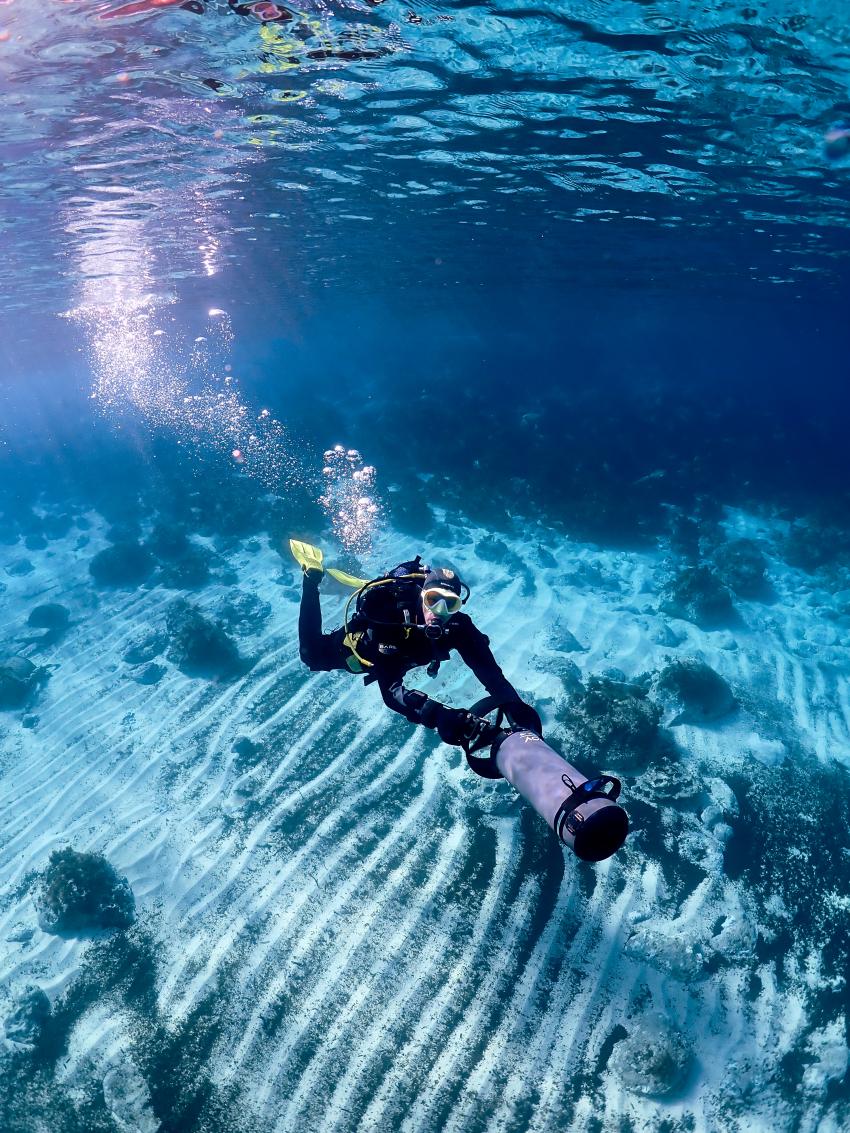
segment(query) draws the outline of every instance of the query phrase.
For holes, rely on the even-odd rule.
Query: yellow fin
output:
[[[318,548],[305,542],[290,539],[289,544],[292,555],[301,566],[304,571],[315,570],[323,571],[323,552]]]
[[[327,574],[335,579],[342,584],[353,589],[358,589],[365,585],[369,580],[358,578],[348,573],[336,568],[327,568]]]

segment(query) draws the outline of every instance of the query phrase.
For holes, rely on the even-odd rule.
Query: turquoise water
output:
[[[842,7],[832,3],[329,4],[11,2],[0,5],[0,232],[0,816],[0,1128],[8,1133],[318,1130],[836,1133],[850,1126],[847,1009],[850,787],[850,522],[847,508],[848,54]],[[623,850],[597,866],[577,861],[509,785],[476,778],[458,749],[386,710],[376,689],[347,673],[310,673],[298,659],[299,572],[287,549],[291,536],[322,545],[327,563],[370,578],[415,555],[456,568],[472,588],[468,609],[513,685],[539,711],[547,741],[585,772],[619,775],[632,830]],[[458,708],[478,701],[482,688],[457,659],[407,682]],[[320,590],[326,629],[341,624],[348,590],[327,578]],[[98,915],[59,917],[75,884],[96,891]],[[199,659],[186,624],[211,635]]]

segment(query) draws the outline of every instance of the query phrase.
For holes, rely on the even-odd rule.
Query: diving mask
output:
[[[455,614],[461,609],[462,601],[460,595],[447,589],[435,588],[429,588],[422,591],[423,605],[437,617],[443,619],[450,617]]]

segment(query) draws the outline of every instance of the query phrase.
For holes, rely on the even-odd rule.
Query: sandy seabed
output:
[[[386,711],[376,690],[345,674],[309,674],[297,655],[298,573],[263,536],[218,552],[212,580],[187,596],[211,617],[242,594],[261,600],[232,633],[250,666],[234,680],[187,676],[170,661],[167,646],[135,666],[122,659],[131,646],[158,634],[178,593],[159,584],[115,590],[94,585],[88,563],[108,542],[99,515],[40,550],[2,547],[2,647],[50,668],[50,677],[25,708],[0,712],[0,1013],[7,1018],[29,985],[45,990],[53,1014],[34,1050],[7,1039],[3,1050],[3,1130],[360,1131],[721,1131],[838,1133],[849,1128],[846,963],[850,877],[846,833],[826,823],[849,808],[850,648],[835,585],[789,566],[780,557],[782,522],[729,511],[725,532],[754,540],[767,557],[770,601],[736,601],[736,623],[710,631],[659,611],[659,579],[670,566],[669,553],[599,550],[538,528],[521,540],[502,535],[509,561],[485,562],[463,552],[491,535],[459,523],[442,527],[446,544],[414,548],[400,535],[384,534],[367,563],[376,573],[416,552],[455,563],[473,586],[469,609],[510,678],[539,708],[548,741],[570,758],[568,696],[594,675],[628,683],[679,658],[701,658],[730,684],[739,705],[717,721],[672,725],[654,751],[602,769],[621,775],[634,833],[616,858],[593,867],[566,856],[542,821],[504,784],[477,780],[459,753]],[[133,887],[137,922],[127,931],[59,936],[40,929],[33,898],[51,852],[66,847],[103,854]],[[432,682],[423,673],[409,682],[454,705],[469,705],[482,693],[455,660]],[[68,630],[51,644],[26,626],[33,606],[61,602],[71,612]],[[327,580],[322,592],[327,628],[339,623],[345,593]]]

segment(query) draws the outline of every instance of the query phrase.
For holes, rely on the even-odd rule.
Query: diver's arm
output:
[[[397,669],[391,674],[382,674],[378,676],[379,687],[386,706],[401,714],[412,723],[436,730],[444,742],[454,745],[462,745],[464,738],[469,735],[470,724],[474,719],[467,710],[451,708],[429,697],[419,690],[404,688],[403,675]]]
[[[542,725],[538,714],[534,708],[523,701],[514,687],[507,679],[493,656],[487,637],[468,618],[463,629],[453,644],[460,656],[489,694],[497,699],[500,705],[509,707],[509,715],[517,726],[542,734]]]
[[[415,689],[407,689],[403,684],[404,671],[394,668],[387,671],[378,671],[377,680],[384,703],[391,709],[401,714],[413,724],[422,724],[427,727],[435,727],[440,711],[444,706],[428,697],[425,693]]]
[[[521,699],[515,688],[507,679],[494,657],[490,648],[488,637],[477,628],[470,619],[454,644],[460,657],[491,696],[495,697],[503,704]]]

